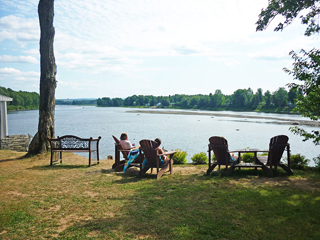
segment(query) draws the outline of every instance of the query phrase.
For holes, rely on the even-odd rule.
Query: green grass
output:
[[[166,174],[158,180],[150,173],[141,178],[137,177],[134,169],[127,174],[115,173],[110,169],[111,164],[106,160],[90,168],[85,167],[87,160],[79,163],[73,162],[68,163],[67,155],[63,165],[49,166],[49,154],[38,157],[5,161],[0,158],[0,239],[37,239],[41,238],[62,239],[205,239],[320,239],[320,173],[316,171],[295,171],[295,175],[289,177],[280,168],[274,178],[267,177],[264,172],[247,169],[236,170],[232,176],[226,177],[223,169],[219,172],[214,171],[212,175],[194,174],[183,175],[179,172],[172,175]],[[0,155],[5,152],[1,150]]]

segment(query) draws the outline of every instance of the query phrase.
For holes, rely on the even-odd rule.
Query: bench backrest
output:
[[[49,139],[49,142],[50,140],[52,150],[57,150],[61,149],[66,150],[89,150],[91,146],[91,142],[93,141],[93,138],[89,138],[85,139],[86,138],[80,138],[76,136],[70,135],[65,135],[65,136],[54,138],[56,139]]]

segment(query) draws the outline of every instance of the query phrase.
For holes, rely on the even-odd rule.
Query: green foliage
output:
[[[173,155],[173,160],[174,164],[183,164],[187,163],[187,161],[186,156],[187,158],[187,152],[185,151],[179,150],[177,149],[174,151],[178,151]]]
[[[286,106],[286,105],[288,101],[288,93],[285,89],[285,88],[281,87],[283,88],[280,88],[273,93],[272,101],[275,107],[282,107]]]
[[[295,61],[293,64],[293,69],[291,70],[285,69],[285,71],[291,75],[293,75],[294,79],[298,80],[303,82],[303,84],[298,84],[294,83],[290,84],[290,87],[300,90],[302,94],[298,95],[296,103],[296,110],[301,113],[303,117],[308,117],[313,120],[320,120],[320,71],[319,73],[320,65],[320,50],[313,49],[308,52],[301,50],[302,57],[292,51],[290,54]],[[312,140],[315,145],[320,144],[320,132],[317,130],[313,130],[309,132],[302,128],[298,127],[290,127],[292,132],[303,137],[303,141]]]
[[[257,26],[256,31],[262,31],[266,29],[274,18],[278,15],[282,15],[284,20],[282,23],[281,21],[273,31],[282,31],[286,26],[290,25],[298,15],[301,19],[303,24],[307,25],[305,33],[306,36],[310,36],[319,32],[320,31],[318,19],[318,16],[320,9],[318,4],[319,0],[271,0],[266,8],[261,11],[258,21],[256,22]],[[303,12],[303,15],[298,13]]]
[[[314,164],[315,162],[315,166],[320,172],[320,155],[316,156],[318,157],[313,158]]]
[[[309,162],[310,162],[310,160],[305,158],[306,157],[300,154],[294,154],[296,155],[291,155],[290,158],[290,163],[291,161],[290,167],[293,169],[297,169],[301,170],[307,167]]]
[[[0,95],[3,95],[14,99],[11,101],[7,102],[7,109],[10,110],[26,110],[37,109],[39,108],[39,104],[40,98],[39,94],[35,92],[15,91],[9,88],[0,87]]]
[[[206,164],[208,162],[208,158],[206,154],[207,153],[201,152],[199,153],[198,153],[192,156],[191,161],[192,159],[193,164]]]
[[[178,94],[166,96],[138,95],[130,96],[124,99],[104,97],[97,100],[97,105],[104,107],[122,106],[127,107],[148,107],[155,106],[159,108],[197,109],[214,110],[223,110],[221,109],[230,110],[261,110],[265,111],[274,109],[275,105],[285,106],[288,102],[288,92],[283,88],[271,94],[269,90],[264,94],[260,87],[255,94],[250,87],[247,89],[242,89],[236,90],[232,95],[224,95],[218,88],[214,94],[204,95],[205,94],[190,95]],[[276,93],[276,96],[272,95]]]
[[[253,162],[254,157],[254,153],[243,153],[241,156],[242,161],[245,162]]]
[[[57,99],[55,102],[56,105],[97,105],[97,100],[95,99],[96,100],[76,99]]]
[[[284,71],[293,76],[294,79],[303,82],[301,84],[292,83],[287,85],[298,92],[291,92],[289,97],[291,104],[295,93],[298,98],[297,105],[295,110],[299,112],[304,116],[314,120],[320,119],[320,55],[320,51],[317,49],[313,49],[308,52],[302,49],[301,52],[302,56],[300,56],[293,51],[289,52],[294,60],[293,69],[291,70],[285,68]],[[301,18],[303,24],[307,25],[305,32],[305,36],[310,36],[320,32],[319,17],[320,9],[319,0],[270,0],[266,9],[262,9],[257,22],[257,31],[265,30],[273,19],[278,15],[282,15],[284,17],[284,21],[279,23],[277,27],[273,30],[278,31],[282,31],[284,27],[291,24],[294,19],[298,16]],[[293,133],[304,137],[303,141],[312,140],[315,145],[320,144],[320,131],[315,130],[308,132],[304,129],[298,127],[289,128]]]

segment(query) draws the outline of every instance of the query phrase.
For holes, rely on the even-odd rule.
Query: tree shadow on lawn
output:
[[[287,189],[282,187],[262,185],[257,187],[244,186],[230,183],[235,178],[218,178],[205,176],[183,175],[179,175],[150,180],[144,181],[126,186],[135,190],[133,194],[123,195],[126,199],[125,204],[112,215],[97,216],[90,220],[77,222],[59,234],[59,237],[71,238],[75,236],[84,238],[90,236],[101,238],[120,238],[135,239],[139,238],[162,239],[217,239],[221,238],[236,239],[244,236],[248,239],[258,239],[262,237],[266,239],[286,239],[291,236],[298,239],[309,238],[315,239],[320,236],[318,229],[320,222],[320,204],[315,194],[299,189]],[[119,181],[115,180],[114,184],[124,183],[127,178]]]
[[[226,170],[224,167],[223,169],[215,171],[214,171],[208,176],[218,176],[222,177],[222,176],[234,178],[242,178],[259,177],[263,177],[271,179],[274,177],[282,177],[289,178],[289,176],[283,169],[277,168],[277,170],[273,169],[272,171],[274,176],[273,177],[269,177],[262,169],[258,169],[248,168],[236,169],[228,176],[226,176]]]
[[[9,162],[14,161],[26,159],[28,158],[27,154],[19,157],[14,157],[5,159],[1,159],[0,162],[0,164],[5,162]]]
[[[82,168],[84,169],[88,169],[88,165],[78,165],[62,164],[55,164],[52,166],[48,165],[38,166],[34,166],[27,169],[34,170],[53,170],[70,169],[78,169]]]

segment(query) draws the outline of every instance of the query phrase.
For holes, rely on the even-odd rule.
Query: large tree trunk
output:
[[[39,115],[38,132],[34,137],[29,147],[29,153],[36,154],[44,152],[48,150],[49,146],[48,138],[54,137],[54,111],[55,107],[56,69],[53,46],[54,36],[55,33],[53,25],[54,11],[54,0],[39,0],[38,11],[40,26],[41,35],[40,38],[40,59],[41,63],[40,90],[40,98]]]

